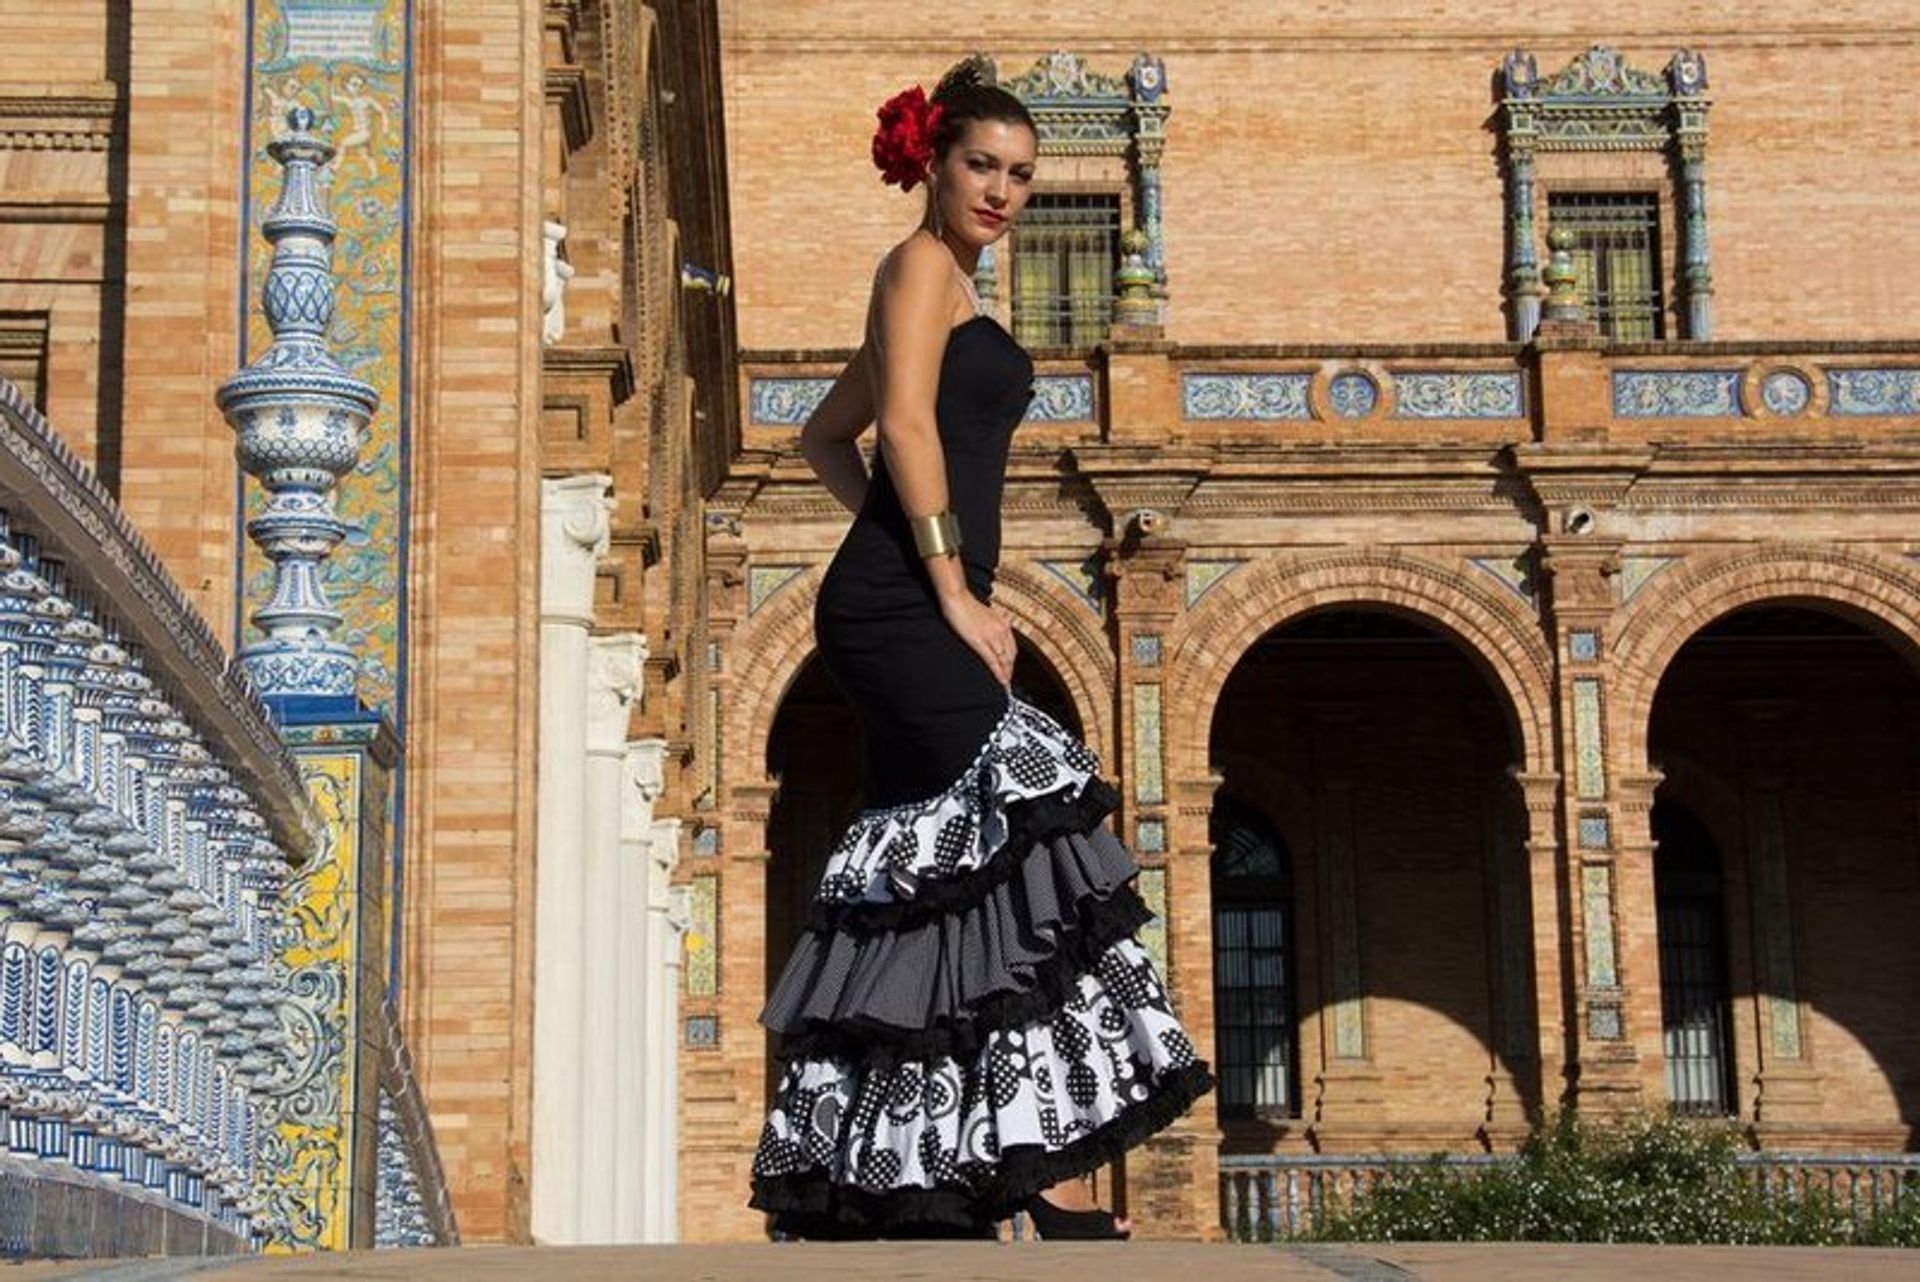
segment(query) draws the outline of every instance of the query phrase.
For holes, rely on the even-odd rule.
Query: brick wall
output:
[[[997,56],[1003,77],[1020,73],[1051,48],[1081,53],[1094,71],[1118,76],[1141,48],[1165,58],[1171,107],[1163,172],[1170,338],[1184,342],[1500,341],[1503,214],[1493,82],[1502,55],[1517,45],[1533,50],[1546,76],[1596,41],[1611,44],[1653,73],[1683,44],[1706,53],[1713,97],[1708,162],[1718,337],[1857,337],[1896,335],[1920,279],[1912,254],[1885,253],[1889,225],[1865,213],[1897,204],[1920,174],[1920,124],[1904,103],[1920,62],[1912,9],[1896,0],[1870,0],[1817,11],[1779,0],[1744,7],[1736,27],[1711,3],[1618,2],[1597,13],[1567,4],[1521,14],[1502,4],[1267,7],[1233,2],[1181,7],[1176,18],[1152,0],[1046,7],[996,0],[969,8],[965,32],[936,42],[921,13],[869,0],[815,0],[811,3],[727,6],[723,43],[742,342],[747,349],[843,345],[857,336],[873,262],[917,222],[921,196],[882,186],[865,155],[877,105],[908,82],[930,86],[955,58],[976,47]],[[1543,186],[1581,170],[1542,165]],[[1063,166],[1043,156],[1038,190]]]
[[[472,1242],[525,1238],[531,1073],[531,956],[538,597],[538,502],[541,77],[539,7],[516,0],[481,0],[454,6],[425,6],[418,41],[419,207],[429,214],[416,253],[418,360],[415,591],[412,686],[410,897],[404,1019],[463,1233]]]

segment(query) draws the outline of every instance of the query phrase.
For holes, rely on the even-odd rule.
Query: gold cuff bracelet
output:
[[[917,550],[921,557],[936,556],[958,551],[962,544],[960,529],[957,517],[950,510],[934,514],[909,517]]]

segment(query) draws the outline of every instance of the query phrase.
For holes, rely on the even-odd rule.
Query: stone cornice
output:
[[[117,84],[102,81],[79,84],[0,84],[0,120],[28,119],[111,119],[120,102],[120,92]]]
[[[105,224],[111,216],[113,204],[107,199],[36,198],[27,196],[13,199],[0,200],[0,225],[22,223],[39,225],[60,224]]]
[[[615,404],[623,402],[632,395],[636,385],[631,353],[622,345],[553,345],[542,350],[542,373],[550,381],[586,379],[606,382]]]
[[[585,145],[593,135],[593,119],[585,68],[576,64],[556,65],[544,69],[544,89],[547,103],[559,109],[568,150],[576,150]]]
[[[121,100],[119,87],[109,81],[77,84],[0,84],[0,150],[102,151],[108,149]]]

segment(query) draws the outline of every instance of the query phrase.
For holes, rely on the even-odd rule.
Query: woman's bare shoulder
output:
[[[951,272],[951,254],[936,238],[916,230],[890,249],[881,259],[875,274],[876,291],[891,286],[915,295],[938,292],[945,287],[947,275]]]

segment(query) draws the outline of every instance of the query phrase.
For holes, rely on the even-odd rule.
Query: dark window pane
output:
[[[1724,908],[1718,855],[1704,827],[1684,812],[1662,801],[1654,807],[1656,915],[1661,982],[1663,1041],[1670,1108],[1679,1114],[1722,1117],[1734,1112],[1728,1030],[1730,997],[1725,965]]]
[[[1224,801],[1215,814],[1213,872],[1216,1065],[1220,1080],[1220,1109],[1227,1116],[1292,1116],[1297,1112],[1295,1038],[1291,996],[1290,861],[1277,835],[1241,806]]]

